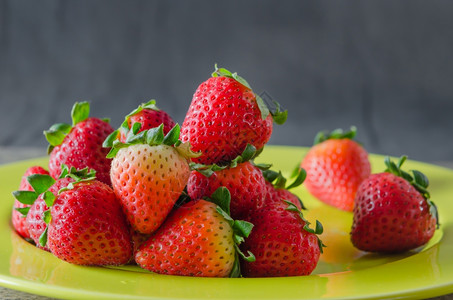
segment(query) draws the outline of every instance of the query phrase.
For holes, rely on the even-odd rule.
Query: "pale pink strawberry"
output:
[[[113,158],[111,170],[111,179],[113,188],[121,203],[128,220],[134,230],[144,234],[150,234],[161,225],[171,210],[187,184],[190,172],[188,161],[190,155],[186,148],[186,144],[177,145],[177,147],[171,146],[178,142],[179,132],[179,126],[177,126],[164,137],[163,132],[163,124],[157,128],[141,132],[132,139],[133,143],[129,144],[116,143],[111,154]]]

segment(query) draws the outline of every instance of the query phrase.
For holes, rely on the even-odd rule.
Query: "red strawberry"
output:
[[[48,210],[49,199],[55,197],[58,193],[60,189],[77,180],[83,180],[94,176],[93,172],[88,172],[88,169],[78,170],[74,168],[69,168],[64,164],[60,178],[56,180],[50,176],[45,174],[33,174],[28,176],[27,180],[32,187],[32,191],[17,191],[13,193],[17,200],[24,204],[30,205],[29,209],[25,209],[21,212],[26,216],[25,220],[29,231],[29,236],[35,243],[38,247],[48,251],[48,248],[41,245],[44,232],[46,231],[47,226],[44,220],[44,212]]]
[[[254,157],[256,153],[253,146],[248,146],[244,152],[233,161],[231,165],[226,167],[210,166],[202,166],[198,165],[198,171],[192,171],[187,184],[187,192],[191,199],[200,199],[204,197],[210,197],[219,187],[223,186],[227,187],[231,194],[231,216],[236,219],[246,219],[249,212],[257,209],[263,206],[267,191],[265,180],[263,176],[262,171],[248,160]]]
[[[83,102],[79,103],[75,102],[72,111],[72,118],[73,122],[72,126],[68,124],[55,124],[47,131],[45,131],[45,136],[50,144],[49,149],[50,156],[49,161],[49,170],[52,177],[57,178],[60,176],[62,164],[78,169],[82,169],[87,167],[95,170],[98,180],[110,185],[110,180],[109,175],[111,159],[105,158],[110,149],[103,148],[102,145],[107,136],[113,132],[113,128],[106,121],[96,118],[88,118],[89,114],[89,102]]]
[[[255,254],[256,262],[244,262],[242,266],[242,274],[246,277],[260,277],[295,276],[307,275],[312,273],[316,266],[323,246],[317,235],[322,233],[322,225],[317,221],[316,230],[308,228],[309,223],[304,219],[301,212],[295,205],[288,201],[282,201],[280,202],[274,202],[254,212],[249,220],[255,225],[250,235],[241,248],[244,251],[249,251]]]
[[[112,147],[113,140],[118,139],[122,143],[126,143],[127,135],[133,128],[133,126],[139,126],[138,130],[136,130],[135,134],[140,132],[146,130],[157,127],[162,124],[164,125],[163,130],[164,134],[167,134],[176,124],[167,112],[159,109],[156,105],[156,100],[150,100],[149,102],[142,104],[137,108],[125,117],[125,119],[120,128],[112,133],[106,140],[103,147]]]
[[[242,241],[250,232],[252,225],[243,221],[233,221],[226,212],[214,203],[200,199],[195,201],[190,201],[175,209],[165,222],[139,249],[135,258],[140,267],[156,273],[176,275],[208,277],[237,277],[240,273],[238,269],[238,254],[243,255],[238,249],[236,244]],[[221,193],[229,193],[225,188],[220,188]],[[245,259],[254,260],[252,255]]]
[[[192,153],[186,149],[188,145],[178,143],[179,131],[179,126],[175,126],[164,138],[163,131],[163,124],[156,128],[141,132],[131,138],[130,143],[126,144],[115,142],[109,157],[113,157],[111,172],[111,179],[113,188],[133,229],[144,234],[150,234],[160,226],[185,188],[190,173],[188,160]],[[173,146],[176,142],[177,146]]]
[[[305,208],[300,198],[291,192],[289,190],[298,186],[302,184],[306,177],[306,173],[304,169],[298,168],[294,175],[295,177],[294,182],[287,186],[286,185],[287,179],[283,176],[281,172],[277,172],[270,170],[266,170],[262,172],[266,180],[267,193],[265,201],[265,205],[269,205],[273,203],[279,203],[283,200],[289,201],[301,210]]]
[[[31,205],[22,203],[18,200],[16,198],[13,205],[12,216],[12,222],[13,226],[18,234],[25,238],[30,238],[28,227],[26,220],[26,215]],[[22,177],[19,188],[20,191],[33,191],[33,188],[27,180],[28,176],[35,174],[47,175],[50,173],[40,166],[34,166],[27,169]]]
[[[195,151],[201,151],[202,155],[192,161],[205,164],[224,163],[230,161],[242,153],[249,143],[259,150],[268,142],[272,132],[272,123],[273,119],[280,124],[286,120],[286,112],[280,112],[278,107],[276,113],[271,114],[261,98],[253,92],[247,82],[236,74],[222,68],[216,68],[213,77],[202,83],[196,91],[182,126],[181,135],[182,141],[190,143]]]
[[[111,187],[96,180],[88,180],[75,183],[59,193],[55,199],[50,211],[51,219],[48,228],[47,240],[50,251],[59,258],[71,263],[81,265],[119,265],[127,263],[132,255],[132,247],[128,226],[120,205]]]
[[[413,170],[413,176],[401,170],[402,165],[407,157],[403,156],[397,165],[387,157],[386,164],[388,168],[385,172],[371,175],[368,179],[364,180],[357,191],[354,209],[354,216],[351,234],[351,239],[354,246],[364,251],[377,252],[401,252],[416,248],[428,242],[433,235],[438,224],[437,208],[429,198],[429,194],[426,189],[429,183],[425,175],[418,171]]]
[[[307,173],[307,178],[305,181],[305,186],[311,194],[320,200],[328,204],[343,210],[352,211],[355,194],[360,183],[371,174],[371,169],[366,150],[356,142],[352,140],[356,133],[356,129],[353,127],[350,132],[343,133],[342,130],[336,130],[326,136],[324,133],[320,132],[315,140],[315,144],[309,151],[301,163],[301,167],[305,169]]]

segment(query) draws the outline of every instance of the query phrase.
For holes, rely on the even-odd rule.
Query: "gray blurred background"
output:
[[[30,147],[44,150],[47,144],[41,132],[55,122],[70,122],[70,110],[74,101],[89,100],[92,106],[92,116],[109,117],[113,126],[117,128],[125,116],[139,104],[152,98],[178,122],[182,123],[193,94],[198,85],[209,77],[216,63],[244,76],[258,94],[265,91],[289,110],[288,122],[282,126],[276,126],[270,144],[310,146],[318,130],[356,125],[359,131],[358,138],[370,152],[395,155],[407,154],[413,159],[428,161],[453,161],[453,119],[453,2],[441,1],[151,1],[50,1],[0,0],[0,147]]]

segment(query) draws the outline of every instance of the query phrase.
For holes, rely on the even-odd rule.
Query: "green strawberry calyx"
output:
[[[305,180],[307,175],[305,169],[299,167],[295,168],[290,178],[294,178],[293,182],[287,185],[288,179],[284,177],[281,171],[276,171],[268,169],[262,171],[264,177],[266,181],[267,181],[273,185],[275,189],[284,189],[289,190],[301,185]],[[300,198],[296,196],[301,206],[301,208],[305,210],[306,208]]]
[[[103,144],[104,149],[105,148],[110,148],[113,146],[113,142],[118,138],[121,132],[125,132],[126,133],[130,131],[129,124],[129,119],[133,116],[146,109],[150,110],[159,111],[160,111],[156,104],[156,99],[152,99],[146,103],[143,103],[127,115],[126,115],[124,120],[123,122],[118,129],[112,132],[106,139]]]
[[[294,212],[298,214],[298,215],[305,224],[303,228],[306,232],[314,234],[317,236],[318,244],[321,253],[323,253],[323,248],[326,247],[322,241],[319,237],[323,232],[323,227],[320,221],[316,220],[316,224],[315,229],[310,228],[309,226],[311,223],[307,220],[304,218],[303,214],[299,208],[291,202],[286,200],[282,200],[289,206],[286,209],[286,210]]]
[[[273,100],[272,101],[275,106],[275,109],[271,111],[269,107],[260,96],[254,93],[258,107],[260,110],[262,119],[265,120],[270,113],[274,121],[274,122],[280,125],[284,124],[287,119],[288,110],[281,111],[281,106],[277,101]],[[249,89],[252,90],[249,84],[243,77],[239,76],[236,72],[232,73],[232,72],[224,68],[218,68],[217,64],[215,64],[215,69],[213,73],[212,72],[212,77],[218,77],[220,76],[232,78]]]
[[[230,215],[230,209],[231,195],[229,191],[226,187],[220,187],[210,196],[212,197],[205,199],[207,200],[216,204],[217,204],[217,212],[221,214],[233,229],[233,239],[235,244],[236,256],[235,262],[232,270],[229,277],[241,277],[239,258],[240,257],[248,262],[252,262],[256,260],[255,256],[249,251],[245,254],[240,250],[239,246],[249,235],[254,225],[249,222],[241,220],[233,220]]]
[[[75,102],[73,106],[71,111],[72,125],[64,123],[58,123],[53,125],[47,130],[43,132],[49,144],[48,146],[47,153],[50,154],[55,146],[57,146],[61,144],[66,136],[71,132],[72,128],[81,122],[85,121],[89,117],[90,111],[90,106],[89,102],[83,101],[85,102]],[[101,119],[106,122],[110,121],[107,119]]]
[[[339,128],[334,130],[330,132],[326,131],[319,131],[315,137],[313,145],[316,145],[330,139],[354,139],[357,133],[357,129],[355,126],[351,126],[350,130],[348,131],[343,131],[343,129]]]
[[[120,142],[118,138],[111,135],[104,141],[104,146],[112,145],[110,151],[107,155],[107,158],[111,158],[115,157],[118,151],[123,148],[126,148],[132,145],[141,144],[146,144],[152,146],[161,145],[174,146],[175,150],[177,150],[179,154],[188,159],[201,156],[201,152],[193,152],[188,142],[184,143],[179,140],[180,132],[180,127],[178,123],[165,135],[163,131],[163,124],[161,124],[157,127],[139,132],[141,125],[140,123],[134,123],[131,129],[127,133],[125,143]]]
[[[215,172],[230,168],[235,168],[240,164],[255,159],[262,152],[263,148],[257,150],[252,144],[247,144],[247,145],[243,152],[227,164],[225,165],[220,165],[214,164],[208,165],[197,163],[191,162],[189,165],[191,169],[197,171],[207,177],[212,176]]]
[[[401,168],[404,163],[407,159],[407,156],[403,155],[399,159],[397,163],[392,161],[389,156],[385,157],[384,161],[387,168],[386,168],[385,172],[394,174],[395,175],[401,177],[410,183],[424,198],[426,200],[430,210],[431,215],[436,218],[436,223],[438,229],[439,227],[439,218],[437,206],[435,204],[430,198],[430,194],[428,191],[429,181],[426,175],[421,172],[417,170],[411,170],[412,174],[404,171]]]

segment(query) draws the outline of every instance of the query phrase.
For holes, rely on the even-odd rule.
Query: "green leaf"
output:
[[[151,145],[160,145],[163,143],[164,137],[163,128],[163,124],[162,124],[158,127],[149,129],[149,130],[143,132],[146,132],[146,144]]]
[[[46,138],[50,145],[55,146],[56,146],[60,145],[63,141],[66,135],[66,134],[63,133],[59,131],[44,131],[44,134]]]
[[[329,133],[325,131],[318,132],[314,140],[314,145],[321,143],[329,139],[354,139],[357,133],[357,129],[355,126],[351,126],[350,130],[345,132],[341,129],[339,128],[334,130]]]
[[[248,262],[252,262],[256,261],[256,258],[252,252],[248,251],[247,252],[248,255],[245,255],[240,249],[236,243],[235,245],[236,253],[243,259]]]
[[[119,130],[115,130],[105,139],[102,145],[102,147],[107,148],[109,148],[113,146],[113,142],[119,137]]]
[[[87,102],[77,102],[73,105],[71,113],[72,121],[73,126],[85,120],[89,117],[90,109],[90,104]]]
[[[241,277],[240,263],[238,253],[235,254],[235,259],[231,273],[229,274],[229,278],[237,278]]]
[[[404,156],[401,156],[398,162],[397,167],[400,169],[404,163],[407,159],[407,156],[403,155]]]
[[[221,76],[228,77],[232,78],[232,73],[228,70],[224,68],[218,68],[217,64],[215,64],[215,69],[213,73],[212,72],[212,77],[216,77]]]
[[[217,188],[212,194],[210,198],[212,202],[218,205],[226,214],[230,215],[230,209],[231,195],[228,189],[227,188],[222,186],[222,187]]]
[[[310,228],[309,226],[311,223],[306,220],[303,215],[303,213],[291,202],[286,200],[282,200],[289,205],[288,206],[285,210],[291,211],[297,213],[301,220],[305,223],[303,229],[309,233],[315,234],[318,240],[318,245],[321,253],[323,253],[323,247],[326,247],[325,246],[321,240],[318,235],[322,234],[323,232],[323,227],[321,223],[317,220],[316,221],[316,225],[315,229]]]
[[[56,198],[54,194],[50,191],[46,191],[43,195],[43,198],[45,202],[48,207],[52,207]]]
[[[242,160],[241,158],[242,162],[243,162],[251,160],[255,155],[257,150],[255,149],[257,148],[250,144],[247,144],[246,148],[244,150],[241,154]]]
[[[439,220],[439,216],[437,207],[434,202],[429,199],[427,199],[427,202],[429,206],[429,210],[431,215],[436,219],[436,228],[438,229],[440,226]]]
[[[239,164],[256,158],[259,153],[261,153],[261,149],[257,151],[255,147],[251,144],[247,144],[247,145],[242,153],[232,160],[231,160],[229,164],[220,166],[216,164],[207,165],[201,164],[190,163],[189,165],[191,169],[197,171],[207,177],[210,177],[215,172],[229,168],[235,168]]]
[[[417,170],[412,170],[412,172],[414,176],[415,182],[424,188],[427,188],[429,185],[429,181],[425,174]]]
[[[147,130],[139,132],[138,134],[134,134],[134,133],[132,130],[127,133],[126,138],[125,144],[122,144],[127,146],[135,144],[144,143],[146,139],[146,134],[147,136],[148,132]],[[118,140],[118,146],[120,142]],[[117,145],[115,142],[114,145]]]
[[[254,226],[252,223],[246,221],[240,220],[235,220],[233,224],[233,230],[238,234],[243,237],[247,238],[251,232]]]
[[[240,76],[239,76],[236,72],[231,74],[231,77],[243,85],[250,89],[251,89],[250,85],[249,84],[245,79]]]
[[[293,183],[286,187],[287,191],[288,190],[301,185],[305,180],[307,175],[306,171],[302,168],[299,168],[299,172],[297,174],[295,179]]]
[[[50,224],[51,220],[51,212],[49,209],[43,212],[43,220],[46,224]]]
[[[263,100],[259,95],[255,95],[256,97],[256,101],[259,109],[261,113],[261,117],[264,121],[270,113],[269,109],[266,104],[265,104]]]
[[[272,101],[276,107],[275,111],[271,111],[271,114],[275,123],[279,125],[281,125],[285,123],[287,119],[288,113],[288,111],[287,110],[281,111],[281,106],[277,101],[273,100]]]
[[[152,99],[146,103],[145,103],[140,106],[144,109],[150,109],[155,111],[159,111],[161,110],[157,107],[156,100],[154,99]]]
[[[41,235],[40,234],[39,240],[39,244],[43,247],[45,247],[47,243],[47,236],[48,228],[46,225],[46,227]]]
[[[134,135],[136,135],[139,131],[141,128],[141,123],[136,122],[134,123],[133,124],[131,130]]]
[[[271,183],[278,178],[279,175],[281,175],[281,172],[277,172],[273,170],[266,170],[262,172],[265,179],[266,180]]]
[[[17,211],[22,214],[22,217],[26,217],[31,207],[32,206],[26,206],[28,207],[19,208],[15,207],[17,208],[13,208]]]
[[[33,191],[15,191],[12,193],[15,198],[16,199],[21,203],[29,205],[32,205],[35,201],[39,195],[39,194]]]
[[[179,140],[180,132],[180,126],[179,124],[175,124],[175,125],[165,136],[163,140],[163,144],[170,146],[172,146]]]
[[[321,143],[328,139],[325,131],[321,131],[317,133],[314,139],[313,145],[316,145]]]
[[[29,176],[28,175],[27,180],[30,184],[36,193],[40,194],[46,191],[55,183],[55,179],[48,175],[40,174],[33,174]]]

